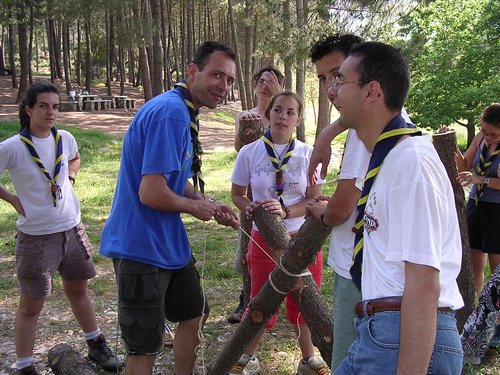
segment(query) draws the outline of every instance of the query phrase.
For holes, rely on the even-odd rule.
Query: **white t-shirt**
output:
[[[40,170],[33,160],[25,144],[18,135],[11,137],[0,143],[0,176],[5,170],[9,172],[17,195],[24,209],[26,217],[20,216],[17,221],[18,229],[27,234],[34,235],[57,233],[71,229],[80,222],[80,206],[68,177],[68,161],[74,158],[78,150],[75,138],[68,132],[64,130],[59,130],[63,144],[63,158],[58,183],[62,191],[62,199],[57,201],[56,207],[54,207],[48,179]],[[35,148],[46,169],[53,175],[56,153],[54,137],[51,133],[47,138],[40,138],[32,137]]]
[[[355,208],[347,220],[338,226],[333,227],[330,242],[328,260],[328,264],[334,269],[336,273],[345,278],[351,279],[350,268],[352,264],[354,240],[355,235],[352,231],[357,215],[357,209]],[[355,179],[355,186],[361,192],[371,155],[364,144],[358,137],[355,129],[350,129],[346,141],[342,164],[338,178],[340,180],[346,180]]]
[[[239,151],[231,177],[231,182],[240,186],[251,186],[253,201],[261,201],[270,198],[279,199],[275,193],[276,179],[276,172],[269,158],[264,142],[261,139],[244,146]],[[295,147],[292,156],[287,163],[283,173],[283,177],[285,186],[283,194],[285,206],[291,206],[300,202],[306,199],[306,190],[309,185],[307,179],[307,174],[310,158],[312,151],[312,147],[298,140],[295,140]],[[295,217],[284,220],[288,232],[296,232],[304,222],[304,217]],[[281,160],[287,152],[287,144],[281,145],[273,144],[278,155],[282,154]],[[252,227],[257,230],[255,222]],[[318,167],[317,173],[318,177],[320,169]],[[317,184],[325,182],[321,180]]]
[[[391,296],[402,296],[404,289],[404,261],[430,266],[438,270],[441,289],[438,306],[459,309],[464,305],[456,281],[461,267],[462,249],[459,228],[452,187],[444,167],[428,136],[418,136],[405,139],[395,146],[386,157],[372,187],[365,209],[362,285],[363,300]]]
[[[352,231],[358,212],[356,207],[345,222],[333,228],[329,247],[328,264],[334,269],[336,273],[345,278],[351,279],[350,268],[352,263],[355,235]],[[371,155],[362,141],[358,138],[357,133],[354,129],[350,129],[346,140],[343,158],[340,172],[337,179],[341,180],[356,179],[355,185],[361,193],[362,190]],[[401,114],[407,123],[412,123],[412,122],[403,106]]]

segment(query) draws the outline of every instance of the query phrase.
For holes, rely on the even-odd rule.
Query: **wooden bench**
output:
[[[64,101],[60,101],[59,104],[59,111],[64,112],[71,112],[78,111],[79,109],[79,105],[78,101],[68,100]]]

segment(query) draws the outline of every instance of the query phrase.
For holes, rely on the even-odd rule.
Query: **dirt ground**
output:
[[[119,137],[123,137],[138,108],[144,103],[140,89],[126,83],[125,94],[129,97],[137,99],[136,108],[132,110],[120,109],[113,109],[101,111],[59,112],[57,122],[86,129],[99,130]],[[233,149],[234,133],[234,123],[212,115],[214,111],[204,108],[201,112],[200,120],[201,124],[200,139],[205,151],[228,151]],[[0,120],[18,120],[18,106],[15,102],[17,90],[11,87],[11,76],[0,76]],[[224,111],[234,115],[241,110],[240,102],[232,102],[221,107]],[[106,87],[93,88],[92,93],[106,95]],[[119,86],[117,82],[113,82],[112,91],[115,95],[119,94]],[[65,91],[63,82],[57,82],[63,97]]]
[[[87,351],[79,331],[75,329],[74,319],[60,286],[47,300],[39,320],[34,354],[38,370],[45,375],[52,374],[51,370],[45,365],[48,351],[55,344],[66,342],[85,355]],[[59,112],[58,123],[106,132],[119,137],[123,137],[137,110],[143,103],[139,89],[127,84],[126,89],[127,96],[138,99],[135,110],[116,109],[93,112]],[[215,110],[202,109],[200,118],[201,126],[200,136],[203,147],[206,152],[228,151],[233,150],[234,132],[234,123],[232,119],[241,108],[239,102],[223,105],[221,109],[232,116],[219,116]],[[18,300],[0,300],[0,375],[6,375],[13,372],[12,365],[15,361],[13,329],[15,310]],[[112,294],[103,298],[92,298],[99,313],[97,318],[99,326],[106,334],[112,345],[118,352],[123,353],[122,343],[117,337],[117,314],[114,304],[109,302],[117,299]],[[18,120],[18,106],[15,102],[17,89],[11,89],[11,77],[0,76],[0,120]],[[171,374],[172,350],[167,349],[159,355],[155,364],[155,374]],[[99,277],[105,284],[114,283],[114,277],[111,268],[96,263]],[[234,327],[229,327],[224,323],[225,316],[212,317],[219,325],[223,325],[225,335],[230,335]],[[335,150],[333,160],[340,160],[341,150]],[[105,88],[95,88],[92,93],[105,94]],[[195,373],[200,374],[204,372],[198,363]],[[113,87],[113,94],[119,94],[119,88],[117,84]],[[222,345],[223,339],[218,338],[215,345]],[[61,92],[64,92],[64,85],[60,83]],[[14,263],[14,258],[5,260]]]

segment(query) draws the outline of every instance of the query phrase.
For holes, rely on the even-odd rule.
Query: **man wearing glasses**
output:
[[[354,129],[349,129],[345,145],[336,189],[332,197],[322,197],[308,207],[308,212],[314,215],[318,220],[322,220],[325,225],[333,227],[329,250],[328,263],[334,270],[333,303],[334,325],[334,337],[331,369],[333,373],[347,353],[349,347],[355,339],[355,335],[353,322],[355,317],[353,305],[361,299],[360,292],[351,279],[350,270],[353,256],[354,234],[352,230],[355,223],[357,212],[356,208],[363,185],[370,157],[370,153],[358,137]],[[344,82],[337,75],[339,68],[347,57],[350,49],[356,44],[362,42],[361,38],[348,34],[334,34],[318,41],[312,46],[310,54],[312,60],[316,67],[317,75],[323,88],[327,92],[329,99],[333,104],[333,90],[344,84],[349,84],[354,82]],[[325,178],[331,154],[331,143],[335,136],[346,130],[337,119],[333,124],[323,130],[316,141],[310,163],[309,174],[310,180],[318,164],[322,163],[321,178]],[[412,123],[403,107],[402,114],[408,123]]]
[[[356,234],[355,255],[351,273],[353,280],[361,289],[363,301],[356,304],[356,340],[334,374],[460,374],[462,365],[462,351],[453,311],[463,307],[463,302],[456,281],[460,269],[461,255],[461,243],[453,193],[447,174],[431,142],[403,119],[401,110],[408,93],[410,83],[409,68],[398,50],[388,45],[374,42],[355,45],[338,71],[335,86],[329,89],[343,125],[356,130],[359,137],[372,154],[359,204],[355,228]]]

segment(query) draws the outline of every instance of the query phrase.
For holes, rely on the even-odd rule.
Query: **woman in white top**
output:
[[[250,218],[256,205],[261,205],[265,210],[282,218],[289,233],[293,236],[304,222],[305,206],[310,199],[321,194],[321,185],[309,186],[307,179],[307,173],[312,147],[295,139],[292,135],[302,115],[302,104],[297,96],[290,92],[283,92],[276,95],[271,101],[266,113],[270,126],[261,139],[242,147],[238,155],[231,178],[232,184],[231,192],[233,203]],[[320,356],[315,356],[310,331],[291,296],[287,294],[286,303],[287,317],[296,331],[303,358],[300,362],[297,371],[299,375],[313,373],[329,373],[328,368]],[[251,300],[256,296],[276,266],[271,258],[277,256],[267,248],[257,227],[253,223],[252,238],[248,246],[247,261],[251,277]],[[254,340],[247,345],[245,352],[232,369],[231,374],[254,374],[259,372],[259,365],[255,355],[259,342],[266,329],[262,329]],[[308,266],[318,286],[321,286],[322,270],[322,254],[320,250],[315,262]],[[276,315],[266,323],[265,328],[270,328],[276,323]],[[247,197],[248,185],[252,190],[253,202]]]
[[[72,186],[80,166],[80,158],[75,138],[68,131],[56,129],[55,124],[59,108],[59,91],[52,83],[38,82],[29,87],[19,109],[21,128],[20,133],[0,142],[0,176],[6,169],[11,177],[16,192],[11,192],[0,184],[0,198],[9,203],[18,212],[16,243],[16,268],[20,291],[20,301],[16,312],[15,325],[16,362],[17,374],[28,375],[38,374],[34,362],[33,354],[37,322],[45,300],[52,290],[52,281],[56,270],[61,275],[64,291],[70,303],[74,315],[83,331],[83,336],[89,348],[89,357],[98,362],[106,369],[114,370],[122,365],[121,360],[112,353],[98,327],[92,303],[88,293],[87,280],[93,278],[96,273],[92,258],[92,247],[80,219],[80,205],[74,193]]]

